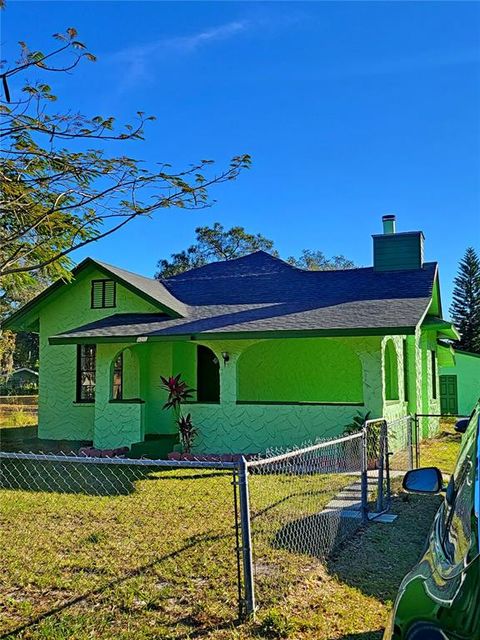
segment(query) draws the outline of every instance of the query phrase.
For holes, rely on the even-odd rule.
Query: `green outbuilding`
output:
[[[447,366],[440,366],[440,383],[441,413],[445,415],[460,415],[469,416],[480,396],[480,354],[476,354],[456,349],[453,351],[453,358]]]
[[[188,409],[198,433],[193,451],[205,453],[252,453],[338,435],[357,412],[375,417],[399,418],[409,413],[440,413],[437,340],[459,338],[451,324],[443,320],[437,263],[424,261],[423,232],[396,233],[394,217],[384,216],[384,233],[373,236],[373,266],[337,271],[305,271],[261,251],[234,260],[212,263],[164,280],[151,279],[87,257],[73,270],[71,282],[58,281],[4,322],[6,328],[39,332],[40,342],[39,395],[39,438],[92,442],[99,449],[128,446],[138,453],[157,445],[160,452],[173,446],[176,430],[172,414],[162,409],[166,396],[159,377],[179,374],[197,391]]]

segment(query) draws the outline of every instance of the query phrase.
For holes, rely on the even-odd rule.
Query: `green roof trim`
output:
[[[433,317],[426,317],[423,321],[421,326],[424,328],[436,330],[440,337],[444,337],[448,339],[459,340],[460,336],[457,330],[453,324],[441,318],[432,316]]]
[[[215,332],[155,335],[149,336],[142,335],[122,336],[99,336],[77,337],[53,336],[49,338],[49,345],[79,344],[122,343],[165,341],[183,341],[220,340],[267,339],[321,337],[366,337],[392,335],[415,335],[415,327],[382,327],[376,328],[334,329],[270,331],[224,332]]]

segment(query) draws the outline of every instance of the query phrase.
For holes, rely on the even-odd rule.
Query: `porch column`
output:
[[[221,353],[218,355],[220,364],[220,400],[222,405],[235,405],[237,398],[237,363],[240,352],[236,352],[228,351],[229,359],[225,364]]]
[[[110,448],[114,439],[111,434],[114,428],[109,419],[110,381],[110,373],[111,363],[116,353],[119,351],[120,345],[114,344],[97,344],[96,349],[96,367],[95,390],[95,410],[94,433],[94,446],[100,448]]]
[[[372,418],[377,417],[382,417],[383,412],[384,396],[383,374],[382,363],[382,347],[380,338],[366,339],[362,349],[358,354],[362,363],[363,375],[363,392],[365,412],[370,411]]]
[[[98,344],[96,351],[96,380],[95,401],[94,446],[103,449],[111,449],[119,447],[128,446],[142,439],[143,409],[143,402],[111,402],[111,372],[113,360],[118,352],[123,348],[135,345],[121,344]]]
[[[229,405],[235,405],[237,400],[237,362],[243,351],[256,342],[251,340],[244,340],[240,341],[231,341],[227,342],[213,341],[203,343],[211,349],[215,354],[219,362],[220,384],[220,402],[222,406]],[[227,353],[228,359],[226,362],[224,356]]]

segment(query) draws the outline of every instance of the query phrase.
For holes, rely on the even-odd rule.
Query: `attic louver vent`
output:
[[[104,279],[106,280],[92,280],[91,297],[91,308],[112,308],[116,306],[116,283],[112,280]]]

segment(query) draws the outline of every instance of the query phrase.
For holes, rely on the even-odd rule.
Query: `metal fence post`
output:
[[[254,616],[255,612],[255,601],[253,569],[251,533],[248,476],[248,467],[245,459],[242,455],[239,462],[238,470],[240,505],[240,515],[242,539],[242,551],[244,575],[244,611],[247,616]]]
[[[365,525],[368,521],[368,470],[367,431],[367,425],[365,422],[362,432],[360,452],[361,476],[361,505],[362,521]]]
[[[378,471],[377,494],[377,504],[376,506],[377,512],[383,511],[384,507],[384,485],[383,487],[384,477],[385,451],[386,449],[385,445],[386,433],[386,422],[382,421],[380,428],[379,437],[379,460]]]
[[[420,443],[419,424],[420,426],[418,415],[416,412],[414,417],[415,439],[415,468],[420,468]]]
[[[414,466],[413,434],[414,422],[410,414],[407,418],[407,443],[408,465],[408,470],[413,470]]]

